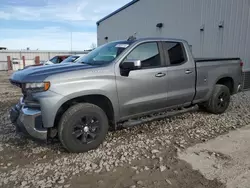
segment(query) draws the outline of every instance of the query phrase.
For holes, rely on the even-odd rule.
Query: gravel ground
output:
[[[225,185],[217,180],[208,180],[198,171],[193,170],[189,164],[177,158],[177,152],[196,144],[204,142],[250,123],[250,92],[241,93],[232,97],[232,102],[227,112],[222,115],[213,115],[203,112],[188,113],[179,117],[170,118],[131,128],[109,133],[104,143],[96,150],[80,154],[70,154],[65,151],[57,140],[50,141],[47,143],[40,143],[15,134],[15,129],[8,119],[8,111],[11,105],[16,103],[21,94],[18,88],[11,86],[8,82],[8,74],[0,72],[0,153],[0,187],[20,187],[24,188],[33,187],[121,187],[171,187],[175,188],[202,187],[225,187]]]

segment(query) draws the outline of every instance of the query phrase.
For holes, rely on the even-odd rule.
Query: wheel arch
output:
[[[56,128],[63,114],[73,105],[79,103],[84,103],[84,102],[93,104],[100,107],[105,113],[107,115],[110,125],[115,127],[116,124],[115,111],[114,107],[110,99],[106,96],[102,94],[88,94],[90,95],[77,96],[70,98],[62,103],[58,109],[54,120],[54,128]]]
[[[234,88],[235,84],[233,78],[230,76],[223,76],[218,79],[217,80],[215,84],[215,85],[220,84],[218,85],[223,85],[229,88],[231,94],[235,93],[234,92]]]

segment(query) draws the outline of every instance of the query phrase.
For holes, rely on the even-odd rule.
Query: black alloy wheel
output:
[[[97,136],[98,138],[98,135],[100,131],[100,122],[97,117],[89,115],[83,115],[83,117],[80,117],[78,122],[74,125],[72,135],[73,133],[74,138],[79,141],[83,144],[88,144],[94,141]]]
[[[222,85],[216,84],[212,94],[210,98],[204,105],[202,104],[199,106],[204,106],[205,109],[209,112],[215,114],[220,114],[224,113],[227,109],[230,103],[230,99],[231,95],[230,91],[228,87],[224,85]]]
[[[229,94],[226,92],[222,92],[218,97],[218,103],[217,101],[218,108],[224,109],[229,103],[230,101],[230,94]]]
[[[61,142],[65,149],[71,152],[77,153],[86,152],[90,150],[96,149],[104,141],[109,129],[108,119],[106,113],[99,107],[93,104],[87,103],[80,103],[72,106],[64,113],[59,123],[58,128],[58,135]]]

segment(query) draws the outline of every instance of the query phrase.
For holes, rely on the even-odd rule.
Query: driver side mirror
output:
[[[129,70],[136,70],[141,68],[141,61],[139,60],[126,60],[120,64],[120,68],[122,69]]]

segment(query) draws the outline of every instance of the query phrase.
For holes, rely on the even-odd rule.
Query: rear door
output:
[[[167,79],[168,77],[167,84],[167,106],[169,107],[183,105],[190,105],[192,100],[193,100],[195,93],[195,85],[196,79],[195,66],[192,58],[187,55],[184,45],[180,42],[164,41],[163,44],[164,49],[166,58],[167,60]]]
[[[118,95],[120,106],[120,116],[124,118],[155,110],[161,109],[166,107],[167,91],[167,68],[164,61],[164,54],[162,50],[161,42],[145,42],[139,44],[132,49],[132,51],[127,54],[124,60],[141,60],[142,68],[138,70],[134,70],[130,72],[128,76],[122,76],[121,71],[118,64],[116,71],[116,80]]]

